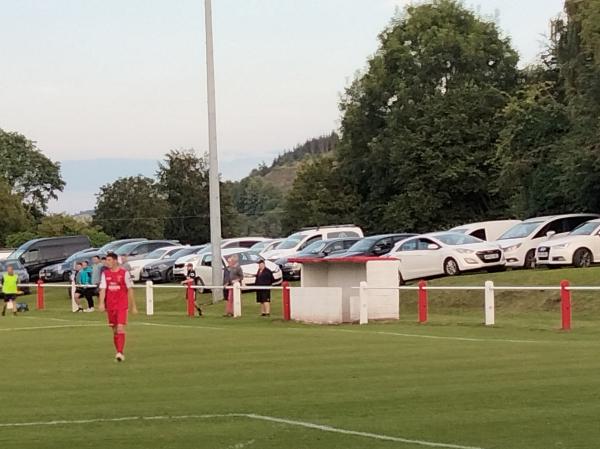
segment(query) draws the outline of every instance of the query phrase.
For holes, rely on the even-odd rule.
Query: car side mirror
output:
[[[427,249],[430,250],[438,250],[440,249],[439,245],[433,244],[428,244]]]
[[[20,258],[18,259],[21,264],[25,264],[25,260],[24,257],[20,256],[22,257],[18,257]]]
[[[549,238],[551,238],[556,235],[556,232],[554,231],[549,231],[546,233],[546,237]]]

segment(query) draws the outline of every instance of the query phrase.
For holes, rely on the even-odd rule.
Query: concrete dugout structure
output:
[[[290,297],[291,319],[297,321],[318,324],[335,324],[359,322],[361,306],[361,293],[358,288],[362,282],[367,282],[369,288],[362,291],[363,298],[362,306],[367,308],[368,320],[399,320],[399,314],[399,263],[396,259],[369,257],[349,257],[347,258],[318,259],[308,258],[290,258],[290,262],[302,263],[301,280],[301,288],[292,288]]]

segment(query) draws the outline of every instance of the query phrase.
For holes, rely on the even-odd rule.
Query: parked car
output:
[[[507,266],[517,268],[534,268],[536,263],[536,249],[539,244],[547,240],[555,239],[565,235],[573,230],[581,224],[590,220],[600,218],[600,215],[594,214],[567,214],[561,215],[532,218],[524,221],[511,228],[502,235],[496,242],[504,251],[507,262]]]
[[[129,272],[132,278],[132,280],[136,282],[141,280],[141,272],[145,265],[152,262],[167,259],[175,254],[185,247],[178,245],[176,246],[169,246],[156,249],[150,253],[138,259],[133,260],[129,262],[131,268]]]
[[[347,251],[352,245],[361,240],[360,237],[351,237],[347,238],[342,238],[318,241],[314,242],[300,252],[293,254],[293,258],[323,258]],[[289,280],[295,280],[300,279],[301,273],[301,264],[294,262],[288,262],[288,257],[278,259],[275,263],[282,269],[284,279]]]
[[[262,253],[276,249],[283,240],[284,239],[270,239],[272,240],[267,240],[257,243],[250,248],[250,250],[258,254],[262,254]]]
[[[143,266],[140,277],[141,281],[146,281],[150,280],[156,283],[167,282],[172,282],[174,279],[174,267],[177,260],[188,255],[195,254],[204,249],[208,245],[201,245],[197,246],[183,247],[173,254],[166,258],[152,261]]]
[[[341,258],[362,256],[373,257],[378,257],[386,255],[392,250],[396,243],[410,237],[416,236],[416,234],[408,234],[395,234],[377,235],[364,238],[355,243],[345,252],[339,252],[334,255],[329,256],[328,258]]]
[[[580,268],[584,268],[596,263],[600,263],[600,219],[596,219],[582,224],[567,235],[561,238],[552,239],[550,242],[545,242],[538,245],[536,255],[536,264],[541,266],[556,267],[570,265]]]
[[[212,248],[211,244],[206,244],[202,250],[184,257],[178,259],[175,264],[173,272],[175,278],[180,279],[185,277],[187,270],[187,264],[191,263],[194,269],[197,269],[201,258],[200,254],[204,253],[211,252]],[[236,248],[240,248],[249,249],[257,243],[270,240],[262,237],[243,237],[241,238],[231,238],[222,240],[221,245],[222,250]]]
[[[339,226],[327,226],[304,229],[289,236],[274,250],[263,252],[261,257],[273,262],[283,257],[288,257],[306,248],[315,241],[326,240],[337,238],[358,237],[363,237],[363,231],[358,227],[354,225],[341,225]]]
[[[76,264],[85,261],[91,263],[92,256],[101,256],[105,254],[96,249],[89,249],[87,250],[83,250],[76,253],[67,258],[64,262],[47,266],[41,269],[39,273],[39,278],[46,282],[52,282],[69,281],[72,272]]]
[[[21,263],[28,272],[31,280],[37,280],[40,271],[43,267],[65,261],[71,255],[78,251],[92,247],[87,236],[68,236],[66,237],[60,237],[42,238],[29,241],[23,244],[10,255],[8,259],[17,260]]]
[[[0,261],[0,280],[7,270],[7,266],[12,266],[15,274],[17,274],[19,279],[19,284],[26,284],[30,282],[30,277],[28,272],[22,264],[17,260],[11,259],[8,259]],[[30,293],[30,287],[21,287],[20,289],[23,293],[28,294]]]
[[[455,232],[470,235],[484,241],[494,241],[496,240],[509,229],[522,222],[519,220],[497,220],[495,221],[491,221],[467,224],[453,228],[448,232]]]
[[[244,285],[254,285],[258,268],[258,262],[263,259],[253,252],[242,248],[233,248],[223,250],[222,255],[222,263],[224,268],[226,265],[226,259],[230,256],[237,255],[239,260],[240,265],[244,274]],[[197,284],[202,285],[210,285],[212,277],[212,253],[208,252],[201,255],[202,259],[196,270],[198,278]],[[274,285],[279,285],[282,281],[282,273],[280,268],[272,262],[266,260],[265,265],[273,272],[274,280]]]
[[[168,240],[145,240],[143,241],[132,242],[119,247],[115,252],[119,256],[127,256],[130,261],[143,258],[146,255],[157,249],[178,244],[178,241]]]
[[[139,242],[147,240],[146,238],[132,238],[128,239],[123,239],[117,240],[110,242],[99,248],[99,252],[101,252],[105,254],[109,252],[115,252],[121,247],[127,244],[135,242]]]
[[[496,244],[490,243],[465,234],[449,232],[443,232],[423,235],[407,239],[398,243],[394,249],[390,252],[390,256],[397,258],[400,262],[400,281],[419,279],[441,275],[454,276],[462,272],[479,270],[498,271],[504,270],[506,263],[503,252]]]

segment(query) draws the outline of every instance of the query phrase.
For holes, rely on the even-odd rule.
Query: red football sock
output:
[[[123,353],[125,344],[125,333],[118,333],[117,336],[117,352]]]
[[[113,340],[114,346],[117,352],[119,352],[119,334],[113,334]]]

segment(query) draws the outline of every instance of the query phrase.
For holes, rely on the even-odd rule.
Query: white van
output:
[[[449,232],[459,233],[472,236],[481,240],[488,241],[494,241],[496,240],[509,229],[518,224],[521,223],[521,220],[497,220],[495,221],[491,221],[467,224],[450,229]]]
[[[536,248],[541,242],[565,235],[570,232],[583,223],[600,217],[598,214],[570,214],[566,215],[561,215],[533,218],[526,220],[514,226],[504,233],[496,242],[504,251],[508,267],[534,268],[536,264]]]
[[[338,226],[325,226],[313,228],[307,228],[293,234],[288,237],[275,249],[261,254],[264,258],[273,262],[283,257],[289,256],[305,248],[309,245],[317,241],[337,238],[358,237],[364,237],[362,229],[354,225],[342,225]]]

